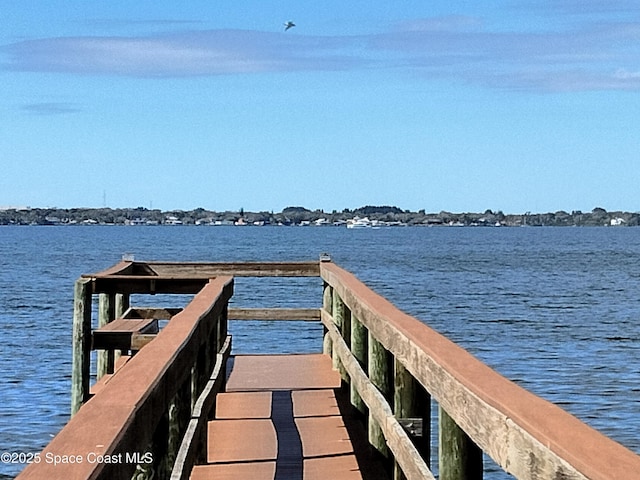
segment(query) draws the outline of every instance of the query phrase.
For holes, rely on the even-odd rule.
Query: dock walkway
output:
[[[331,357],[321,354],[299,355],[244,355],[233,357],[225,393],[217,395],[215,419],[208,423],[208,441],[207,464],[194,466],[191,476],[191,480],[219,479],[232,480],[237,479],[274,480],[281,479],[322,480],[329,478],[340,480],[359,480],[363,478],[349,433],[342,418],[336,394],[341,382],[340,376],[332,367]]]

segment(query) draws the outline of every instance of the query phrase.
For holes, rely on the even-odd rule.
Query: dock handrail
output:
[[[424,431],[429,432],[429,402],[416,402],[411,399],[422,390],[439,403],[439,479],[482,478],[482,451],[489,455],[502,469],[520,479],[640,479],[640,456],[588,426],[557,406],[527,391],[499,374],[457,345],[373,292],[353,275],[334,264],[322,262],[320,266],[321,276],[325,283],[323,320],[334,323],[335,328],[327,325],[329,330],[339,331],[351,349],[335,348],[331,335],[325,336],[325,353],[333,355],[335,365],[342,370],[355,359],[369,374],[370,380],[393,405],[397,416],[419,416],[427,422]],[[376,418],[370,417],[370,441],[384,453],[387,444],[393,451],[395,440],[376,435]],[[361,400],[367,397],[358,381],[352,391],[352,402],[356,408],[362,408]],[[349,375],[344,373],[343,378],[349,383]],[[414,410],[421,403],[421,411]]]
[[[113,375],[93,398],[88,399],[66,425],[33,462],[19,475],[19,479],[66,478],[109,479],[131,479],[134,474],[149,468],[166,472],[161,477],[169,476],[173,467],[181,440],[192,417],[193,406],[210,381],[218,352],[228,355],[227,320],[227,305],[233,291],[233,278],[226,276],[211,279],[184,309],[175,315],[163,330]],[[218,370],[224,380],[224,365],[218,365]]]

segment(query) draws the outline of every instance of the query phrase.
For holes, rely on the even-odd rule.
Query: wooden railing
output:
[[[300,308],[270,309],[229,308],[228,303],[233,293],[233,277],[319,277],[319,262],[225,263],[188,263],[124,261],[102,272],[83,275],[75,284],[73,328],[72,391],[72,419],[18,477],[22,479],[65,478],[72,479],[160,479],[185,480],[194,464],[206,462],[207,423],[214,409],[216,394],[224,388],[227,360],[231,352],[231,337],[227,335],[228,319],[254,319],[319,321],[319,309]],[[196,294],[184,309],[168,308],[138,308],[130,306],[130,294]],[[91,386],[91,350],[97,350],[95,366],[97,382]],[[97,320],[93,318],[92,306],[95,295],[99,298]],[[154,324],[159,320],[169,320],[162,331]]]
[[[74,415],[66,426],[21,474],[19,479],[124,479],[169,478],[174,467],[203,458],[206,447],[202,426],[206,421],[216,391],[220,390],[225,377],[225,363],[231,347],[227,331],[227,305],[233,291],[233,277],[218,277],[207,281],[191,302],[181,311],[173,316],[165,328],[113,374],[105,373],[99,383],[99,392],[92,397],[88,387],[88,351],[86,338],[91,338],[90,307],[95,285],[91,278],[81,279],[76,284],[76,304],[74,376],[74,401],[82,399],[81,405],[74,405]],[[180,446],[186,436],[189,444],[180,451]]]
[[[428,470],[430,459],[430,397],[438,403],[439,413],[438,426],[439,480],[480,479],[483,474],[483,452],[490,456],[502,469],[520,479],[640,479],[640,457],[577,419],[557,406],[536,396],[503,377],[461,348],[416,319],[402,312],[385,299],[373,292],[351,274],[332,263],[322,263],[320,272],[325,285],[322,318],[325,330],[324,352],[333,356],[334,363],[350,386],[352,405],[368,416],[369,442],[384,455],[395,461],[395,478],[422,479],[434,477]],[[412,427],[421,424],[421,436],[407,434]]]

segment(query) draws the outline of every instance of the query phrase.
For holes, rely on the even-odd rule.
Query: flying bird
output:
[[[291,28],[296,26],[294,22],[290,21],[284,23],[285,28],[283,29],[286,31],[290,29]]]

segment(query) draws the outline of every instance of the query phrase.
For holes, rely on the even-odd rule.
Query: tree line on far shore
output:
[[[141,207],[133,208],[73,208],[69,209],[49,208],[10,208],[0,210],[0,225],[75,225],[79,224],[152,225],[201,225],[205,224],[220,225],[245,224],[250,225],[341,225],[355,217],[366,218],[387,225],[443,226],[634,226],[640,225],[640,213],[619,211],[609,212],[602,208],[595,208],[590,212],[574,211],[570,212],[562,211],[542,213],[505,214],[501,211],[488,210],[478,213],[467,212],[461,213],[446,212],[428,213],[424,210],[415,211],[403,210],[394,206],[365,206],[358,209],[327,212],[318,209],[312,210],[302,207],[288,207],[277,213],[264,211],[258,212],[249,212],[241,208],[237,211],[226,211],[220,212],[199,208],[187,211],[181,210],[165,211]]]

